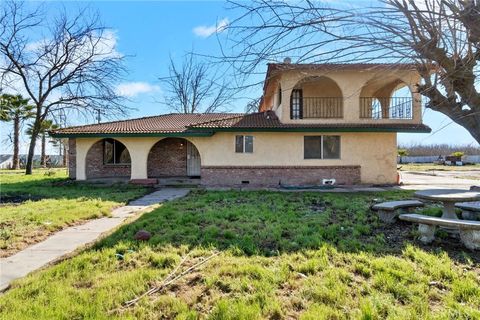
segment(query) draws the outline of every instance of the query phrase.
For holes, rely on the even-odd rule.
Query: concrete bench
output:
[[[468,220],[477,220],[480,215],[480,202],[476,201],[478,202],[468,202],[456,203],[454,207],[458,208],[462,210],[462,215],[463,219]]]
[[[397,210],[400,209],[403,213],[408,212],[413,208],[422,207],[425,205],[421,201],[417,200],[404,200],[400,201],[393,201],[376,204],[372,206],[372,210],[377,211],[380,219],[386,223],[390,223],[394,222],[397,215]]]
[[[427,244],[433,241],[436,227],[439,226],[458,229],[460,234],[460,238],[462,242],[468,249],[475,250],[480,249],[480,221],[461,220],[440,218],[416,214],[401,214],[398,219],[413,222],[419,224],[420,239],[423,243]]]

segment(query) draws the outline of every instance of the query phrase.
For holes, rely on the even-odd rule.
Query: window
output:
[[[246,136],[241,135],[237,135],[235,138],[235,152],[238,153],[253,153],[253,136],[246,135]]]
[[[282,101],[282,91],[280,86],[278,87],[277,96],[278,104],[276,105],[280,105]]]
[[[324,136],[304,136],[304,159],[340,159],[340,136],[335,136],[328,135]]]
[[[104,164],[130,164],[131,162],[130,156],[128,151],[126,147],[120,142],[116,140],[112,139],[104,139]]]
[[[301,89],[293,89],[291,95],[291,100],[290,113],[291,119],[302,119],[303,117],[303,93]]]

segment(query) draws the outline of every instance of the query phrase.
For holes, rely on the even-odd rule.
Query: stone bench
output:
[[[420,239],[423,243],[427,244],[433,241],[435,232],[437,226],[441,226],[449,228],[454,228],[459,230],[461,242],[469,249],[474,250],[480,249],[480,221],[461,220],[440,218],[416,214],[401,214],[398,219],[402,220],[417,223],[419,224]]]
[[[455,207],[461,209],[462,211],[462,215],[463,219],[468,220],[477,220],[480,215],[480,202],[478,201],[476,202],[467,202],[457,203],[456,202]]]
[[[394,222],[397,215],[397,210],[399,209],[403,212],[409,212],[410,209],[419,207],[423,207],[425,205],[421,201],[417,200],[404,200],[400,201],[395,201],[385,202],[373,205],[371,209],[378,212],[379,217],[382,221],[386,223],[390,223]]]

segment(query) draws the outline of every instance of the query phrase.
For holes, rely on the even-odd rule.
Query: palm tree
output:
[[[399,158],[400,156],[400,162],[398,163],[403,164],[403,157],[405,157],[409,155],[408,150],[406,149],[398,149],[397,151]]]
[[[19,156],[19,143],[20,129],[21,123],[25,120],[34,116],[33,110],[33,106],[28,105],[29,99],[25,99],[20,95],[2,94],[0,97],[0,121],[8,122],[13,121],[13,164],[12,169],[20,169]]]
[[[41,137],[41,154],[40,165],[44,167],[46,166],[46,150],[47,136],[49,131],[52,130],[57,129],[60,127],[58,125],[54,124],[52,120],[45,120],[41,122],[41,124],[39,134],[40,139]],[[33,123],[32,125],[31,123],[26,131],[27,135],[31,136],[33,131]]]

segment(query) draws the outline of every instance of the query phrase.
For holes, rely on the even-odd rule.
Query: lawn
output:
[[[409,164],[398,164],[399,170],[402,171],[480,171],[480,166],[479,164],[459,166],[451,166],[439,165],[431,163],[427,163],[423,164],[419,163],[414,164],[413,162]]]
[[[389,200],[412,197],[409,191],[355,194],[248,191],[229,191],[215,192],[195,191],[185,198],[170,202],[124,226],[100,242],[76,256],[18,281],[0,299],[0,317],[6,319],[290,319],[480,319],[480,253],[465,252],[457,240],[450,241],[441,235],[432,246],[421,246],[415,239],[417,235],[414,227],[404,221],[385,227],[369,209],[374,200]],[[153,286],[160,286],[172,271],[178,274],[215,253],[219,254],[128,308],[123,303],[140,295]],[[134,234],[142,228],[153,233],[149,241],[141,242],[133,240]]]
[[[112,208],[122,205],[131,199],[136,198],[146,193],[147,189],[142,187],[125,185],[107,186],[72,182],[66,176],[65,170],[36,170],[33,175],[26,176],[20,172],[3,170],[0,173],[0,257],[8,256],[27,246],[43,240],[50,234],[63,228],[80,223],[86,220],[109,215]]]

